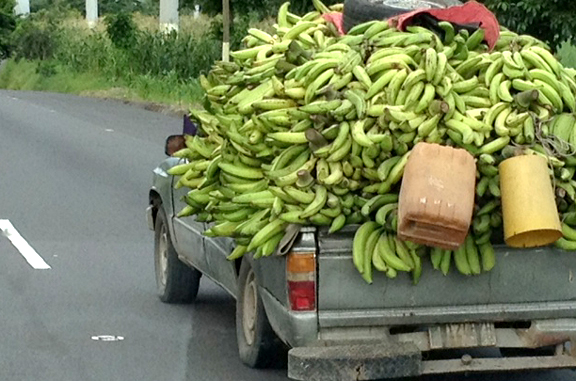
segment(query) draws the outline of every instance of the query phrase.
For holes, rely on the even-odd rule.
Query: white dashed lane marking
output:
[[[52,269],[44,260],[28,243],[20,234],[8,219],[0,219],[0,230],[5,237],[9,239],[12,244],[16,248],[29,264],[29,265],[35,269]]]

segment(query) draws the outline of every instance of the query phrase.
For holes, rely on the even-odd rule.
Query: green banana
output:
[[[442,259],[440,264],[440,268],[444,276],[448,274],[450,267],[450,266],[452,259],[452,251],[448,250],[443,250],[443,252]]]
[[[481,255],[482,270],[486,272],[490,271],[495,265],[496,260],[495,253],[494,249],[490,242],[485,242],[487,243],[480,244],[479,249],[480,257]]]
[[[367,221],[358,228],[354,236],[353,241],[353,250],[352,252],[353,262],[357,270],[362,274],[364,273],[365,269],[365,258],[364,251],[369,237],[375,230],[379,228],[378,223],[371,221]]]
[[[364,130],[366,121],[365,119],[360,119],[352,125],[351,130],[351,135],[355,142],[364,147],[371,147],[375,144],[369,139]]]
[[[395,202],[392,203],[388,203],[380,207],[377,212],[375,216],[375,220],[379,225],[384,226],[386,225],[388,218],[392,212],[396,211],[399,205]]]
[[[281,232],[286,228],[287,224],[286,222],[279,219],[275,219],[269,223],[254,235],[249,244],[246,251],[251,251],[256,248],[261,246],[262,244],[275,235]]]
[[[430,256],[431,262],[435,270],[439,270],[443,255],[443,250],[439,248],[433,247],[431,251]]]
[[[372,272],[373,258],[376,246],[378,241],[381,234],[381,229],[376,229],[371,233],[366,241],[366,245],[364,249],[364,261],[363,259],[364,267],[364,271],[362,274],[363,279],[370,285],[373,281],[373,276]]]
[[[443,38],[445,44],[451,44],[454,38],[455,34],[455,30],[453,24],[447,21],[439,21],[438,23],[438,27],[442,29],[444,33]]]
[[[391,237],[388,237],[386,233],[382,233],[379,238],[377,243],[376,250],[381,258],[385,262],[387,266],[394,269],[398,271],[403,271],[407,272],[412,270],[412,267],[410,266],[400,258],[397,255],[394,248],[391,244]]]
[[[321,185],[317,185],[315,189],[315,195],[314,199],[304,210],[301,214],[300,218],[304,219],[312,216],[319,212],[321,208],[322,209],[326,202],[328,193],[326,187]]]
[[[471,234],[466,237],[465,244],[466,248],[465,249],[466,253],[466,257],[469,265],[471,274],[477,275],[481,273],[481,269],[480,258],[476,244]]]
[[[466,246],[466,244],[462,244],[459,248],[454,251],[454,260],[456,267],[461,274],[466,275],[471,275],[472,273],[468,260]]]
[[[329,229],[329,233],[332,234],[340,230],[345,226],[346,222],[346,215],[344,214],[340,214],[333,220],[331,224]]]

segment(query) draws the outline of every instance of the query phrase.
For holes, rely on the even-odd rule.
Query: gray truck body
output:
[[[328,234],[326,230],[309,227],[302,228],[291,250],[316,253],[316,310],[311,312],[291,312],[287,291],[286,256],[277,256],[256,260],[247,255],[242,260],[251,260],[269,322],[278,337],[292,349],[289,353],[288,376],[300,380],[362,380],[410,376],[425,374],[576,367],[574,340],[576,336],[576,284],[573,279],[576,268],[576,253],[549,248],[515,250],[502,246],[496,248],[497,264],[493,270],[478,276],[466,277],[453,270],[445,277],[425,262],[422,278],[416,286],[407,274],[391,281],[379,273],[375,274],[373,284],[367,284],[356,271],[351,258],[352,241],[356,226],[348,226],[336,234]],[[173,190],[173,178],[165,171],[178,160],[170,157],[155,169],[148,210],[148,220],[152,229],[155,212],[159,199],[168,216],[170,233],[180,260],[202,272],[233,296],[237,295],[238,263],[225,259],[234,247],[233,239],[204,237],[202,233],[208,226],[190,217],[178,218],[174,215],[185,205],[181,198],[187,190]]]

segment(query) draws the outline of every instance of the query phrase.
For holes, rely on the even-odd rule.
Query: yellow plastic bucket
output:
[[[555,199],[546,159],[537,155],[526,155],[509,158],[505,160],[499,165],[501,194],[505,241],[508,246],[515,247],[535,247],[548,245],[562,237],[561,225]]]

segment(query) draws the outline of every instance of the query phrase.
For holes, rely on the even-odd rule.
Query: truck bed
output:
[[[447,277],[433,269],[428,258],[423,260],[423,273],[419,283],[414,286],[409,273],[400,273],[396,279],[389,279],[382,273],[375,271],[373,284],[367,284],[353,266],[351,257],[353,237],[357,227],[350,226],[335,234],[329,235],[326,230],[318,230],[318,308],[320,328],[430,324],[488,321],[492,322],[543,319],[576,318],[576,284],[573,279],[576,268],[576,253],[559,250],[551,247],[517,250],[502,246],[496,246],[497,263],[492,271],[476,276],[465,276],[459,273],[453,265]]]
[[[354,233],[359,226],[349,226],[330,236],[324,228],[317,231],[318,261],[318,342],[314,345],[291,349],[289,354],[288,373],[291,379],[316,381],[374,379],[409,377],[430,374],[465,373],[541,369],[576,368],[576,287],[573,274],[576,269],[576,253],[549,248],[516,250],[501,246],[496,247],[497,263],[492,271],[476,276],[463,276],[453,267],[447,276],[433,269],[429,259],[424,260],[422,277],[417,285],[413,284],[410,274],[402,273],[395,279],[388,279],[383,273],[375,272],[373,284],[367,284],[354,267],[351,254]]]

